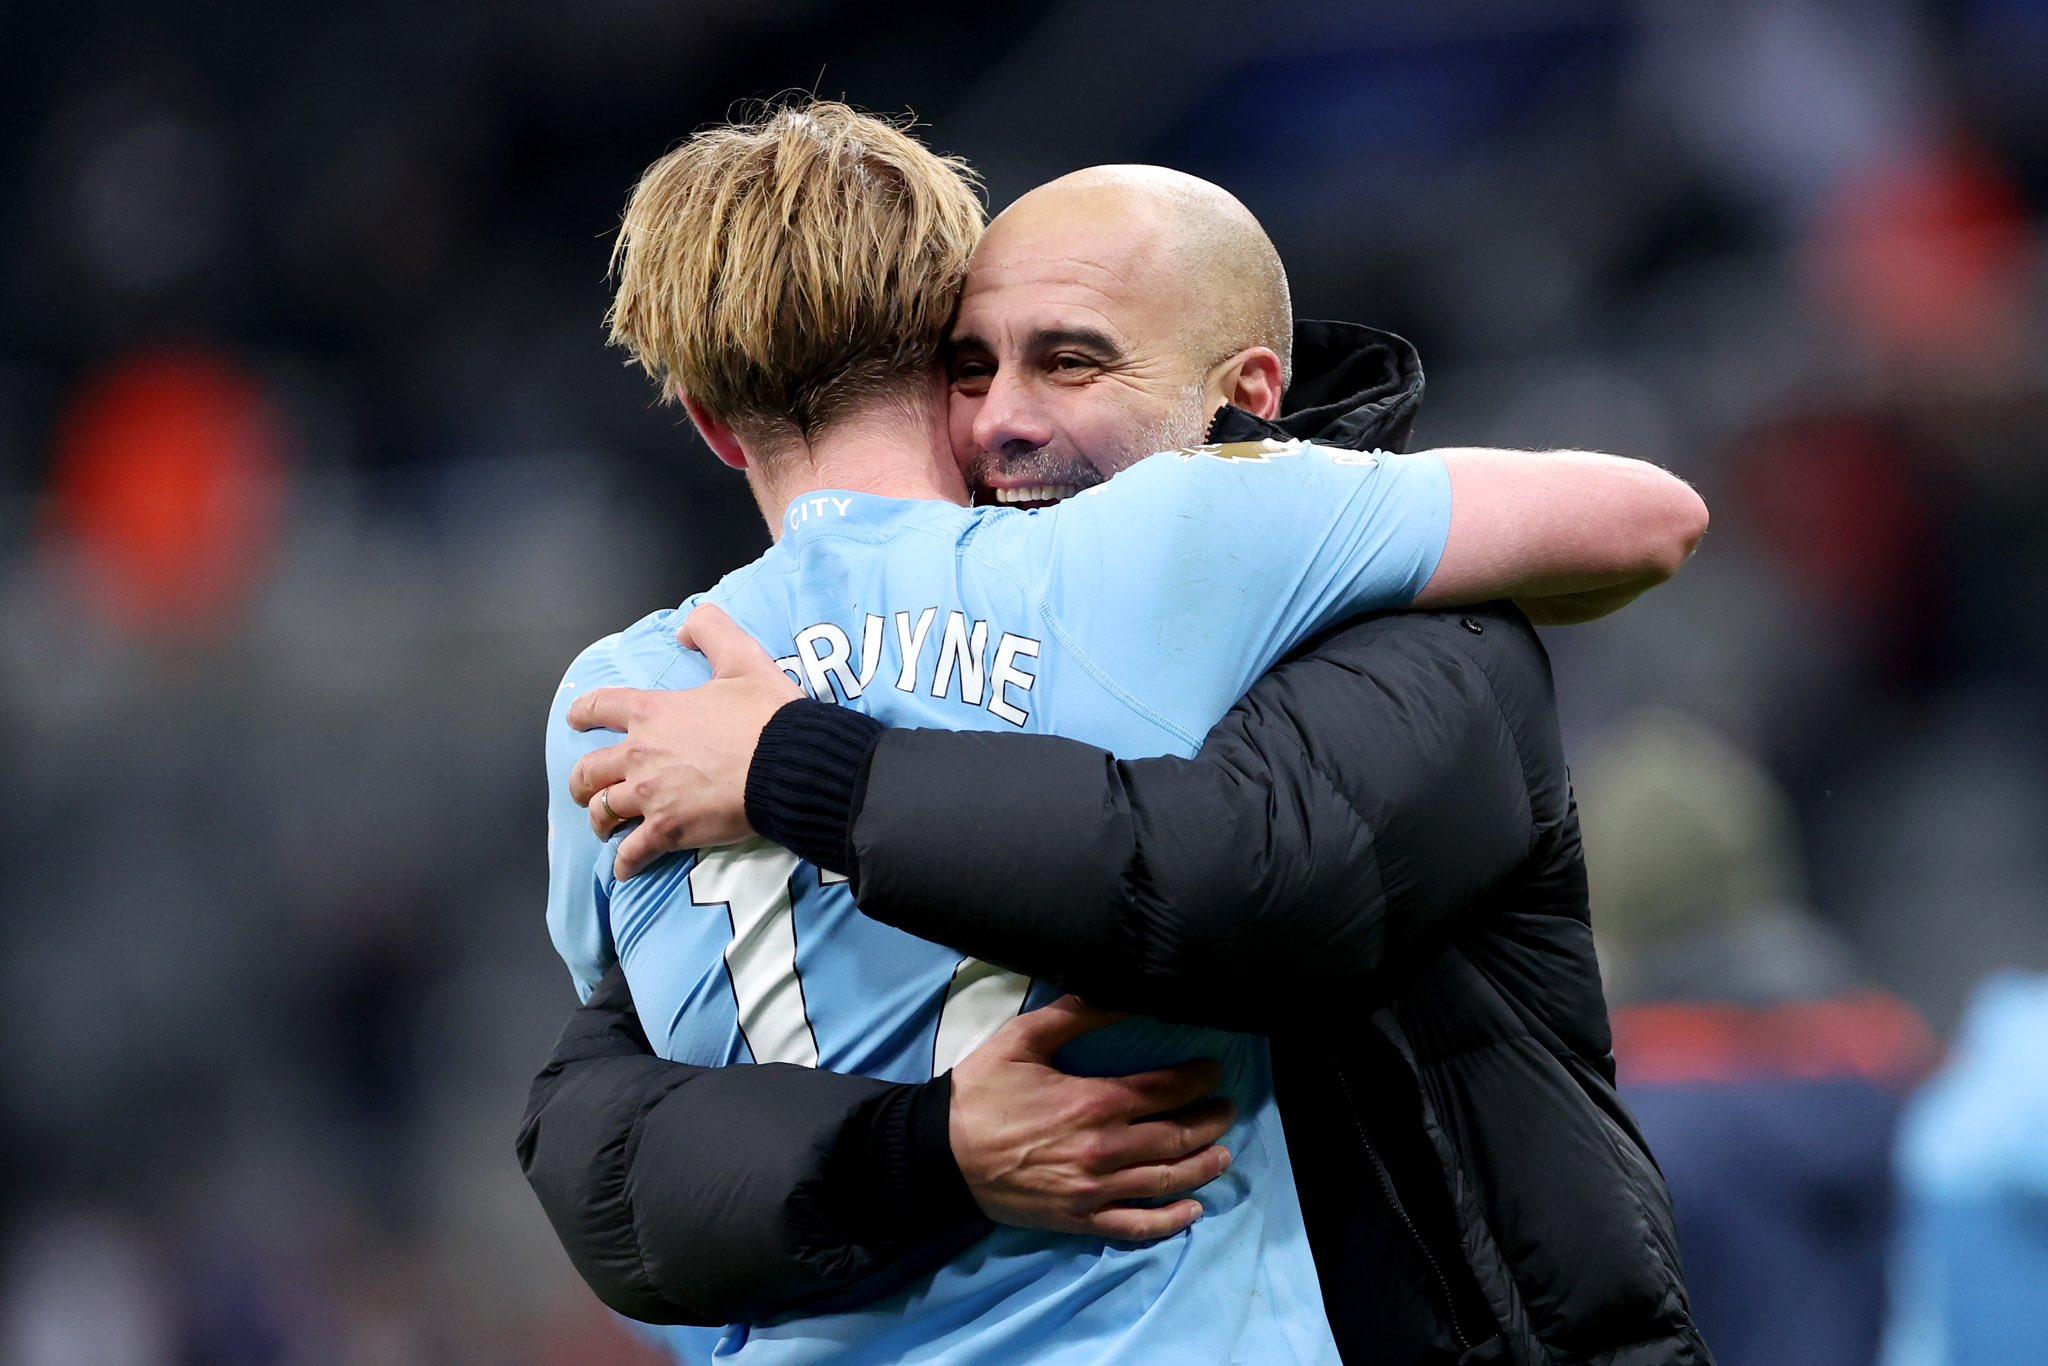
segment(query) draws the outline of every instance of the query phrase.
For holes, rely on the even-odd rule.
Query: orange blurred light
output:
[[[59,426],[50,490],[52,523],[84,577],[77,586],[94,609],[125,632],[146,637],[218,636],[269,575],[274,559],[286,477],[283,426],[257,379],[228,357],[197,351],[147,354],[123,361],[75,394]]]
[[[1851,176],[1834,190],[1815,225],[1810,261],[1818,292],[1856,332],[1886,355],[1908,363],[1932,361],[1962,367],[2011,364],[2019,354],[2033,248],[2023,199],[1999,166],[1982,149],[1958,142],[1898,158]]]

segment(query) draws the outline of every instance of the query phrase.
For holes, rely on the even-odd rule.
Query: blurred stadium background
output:
[[[743,489],[601,344],[608,238],[630,182],[669,143],[748,98],[795,87],[921,116],[933,142],[979,164],[996,207],[1043,178],[1094,161],[1164,161],[1227,185],[1265,220],[1290,266],[1299,312],[1391,327],[1418,343],[1431,376],[1420,441],[1599,447],[1665,462],[1701,486],[1716,516],[1708,547],[1678,583],[1616,621],[1550,636],[1583,801],[1627,1083],[1673,1175],[1704,1327],[1728,1363],[1875,1359],[1883,1258],[1905,1277],[1955,1163],[2048,1167],[2048,1126],[1970,1163],[1925,1112],[1903,1165],[1892,1157],[1898,1104],[1953,1048],[1975,987],[1997,971],[2048,966],[2048,494],[2039,435],[2048,416],[2048,7],[2025,0],[1731,0],[1727,3],[1046,4],[1023,10],[821,0],[193,6],[101,1],[7,7],[0,30],[0,882],[9,1050],[0,1088],[0,1359],[28,1363],[630,1361],[639,1351],[576,1282],[517,1173],[510,1146],[527,1081],[574,998],[544,935],[541,718],[562,666],[580,646],[753,556],[765,538]],[[1894,1361],[1928,1331],[1906,1294],[1892,1307]],[[2024,1096],[2041,1069],[1987,1064],[1998,1091]],[[1767,1328],[1821,1313],[1819,1345]]]

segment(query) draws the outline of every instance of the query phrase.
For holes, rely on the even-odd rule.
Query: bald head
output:
[[[1133,289],[1170,303],[1181,337],[1199,364],[1209,364],[1251,347],[1268,347],[1279,356],[1284,374],[1291,377],[1292,311],[1285,271],[1274,245],[1254,215],[1237,198],[1213,183],[1170,168],[1142,165],[1105,165],[1083,169],[1050,181],[1019,198],[991,223],[983,245],[990,259],[1056,241],[1064,253],[1088,258],[1121,275]]]
[[[1292,324],[1286,279],[1274,247],[1251,213],[1229,193],[1195,177],[1157,167],[1104,165],[1060,178],[1021,197],[990,225],[970,262],[949,341],[949,428],[971,490],[999,502],[1028,504],[1066,496],[1160,451],[1187,448],[1207,440],[1217,412],[1227,405],[1269,420],[1280,413],[1290,359]]]

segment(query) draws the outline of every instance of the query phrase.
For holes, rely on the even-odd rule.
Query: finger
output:
[[[1114,1115],[1128,1119],[1140,1119],[1180,1109],[1213,1094],[1221,1083],[1221,1065],[1212,1059],[1197,1059],[1173,1067],[1129,1076],[1100,1079],[1104,1086],[1115,1094]]]
[[[1026,1012],[1005,1026],[1011,1042],[1019,1052],[1047,1059],[1068,1043],[1123,1018],[1122,1014],[1095,1009],[1087,1005],[1076,996],[1066,995],[1039,1009]]]
[[[590,752],[576,762],[569,777],[569,791],[573,801],[587,806],[598,792],[622,781],[626,775],[626,746],[622,743]]]
[[[1150,1241],[1180,1233],[1202,1217],[1203,1208],[1199,1200],[1187,1199],[1157,1208],[1114,1206],[1097,1211],[1085,1220],[1088,1230],[1099,1236],[1128,1241]]]
[[[1213,1146],[1175,1162],[1125,1168],[1103,1179],[1097,1189],[1110,1202],[1162,1198],[1195,1190],[1222,1175],[1231,1166],[1232,1156],[1228,1148]]]
[[[623,825],[644,815],[642,806],[623,783],[599,789],[586,805],[592,828],[601,840],[608,840]]]
[[[1236,1121],[1236,1107],[1230,1101],[1220,1098],[1205,1102],[1177,1115],[1128,1126],[1113,1142],[1114,1165],[1118,1167],[1177,1161],[1201,1151],[1218,1142]]]
[[[781,672],[764,648],[718,607],[707,605],[695,609],[678,633],[679,645],[702,652],[711,663],[716,677]]]
[[[614,875],[620,881],[629,881],[665,856],[687,846],[678,839],[672,842],[664,839],[651,822],[644,821],[624,838],[615,854]]]
[[[567,717],[573,729],[580,731],[603,729],[626,731],[638,712],[639,704],[645,693],[641,690],[617,687],[605,687],[591,690],[578,696],[572,703]]]

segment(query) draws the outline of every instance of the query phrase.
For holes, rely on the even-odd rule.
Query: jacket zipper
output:
[[[1359,1119],[1359,1111],[1345,1072],[1340,1067],[1336,1073],[1358,1139],[1373,1168],[1387,1202],[1398,1220],[1420,1252],[1439,1291],[1451,1332],[1460,1352],[1469,1352],[1472,1346],[1463,1329],[1449,1282],[1436,1258],[1399,1197],[1390,1174]]]

